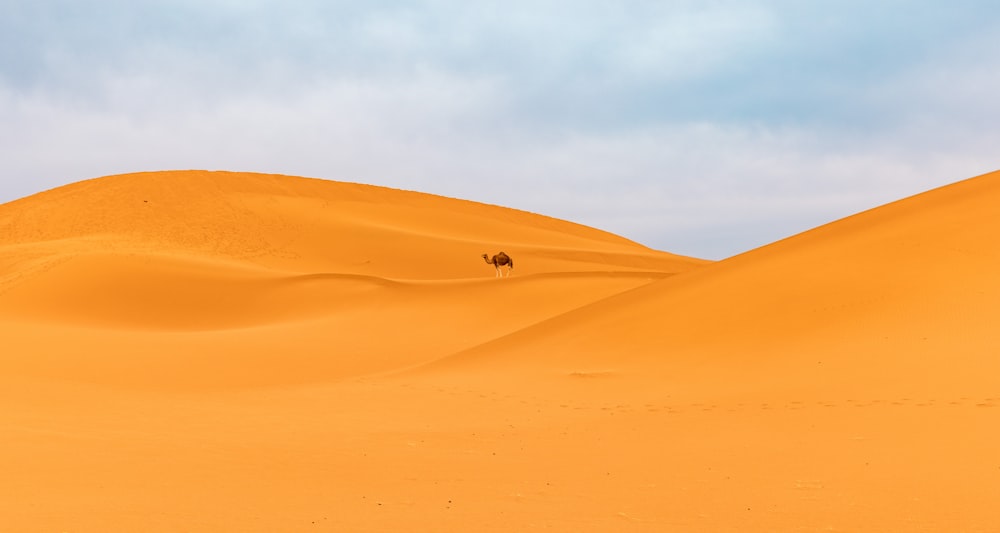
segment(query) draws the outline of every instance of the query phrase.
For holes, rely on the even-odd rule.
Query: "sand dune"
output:
[[[34,248],[54,243],[44,254],[110,251],[120,254],[169,253],[198,254],[212,260],[233,260],[274,270],[304,273],[335,272],[417,280],[475,278],[483,277],[482,261],[469,261],[503,246],[512,255],[527,257],[519,271],[526,273],[608,269],[608,263],[623,269],[679,272],[703,261],[654,251],[620,237],[602,231],[543,216],[500,207],[371,186],[292,177],[238,173],[193,171],[146,173],[108,177],[76,183],[4,205],[0,213],[5,246],[23,245],[19,255],[38,255]]]
[[[995,378],[1000,255],[992,251],[1000,233],[994,209],[1000,199],[1000,174],[985,175],[875,209],[717,263],[656,251],[599,230],[511,209],[390,189],[283,176],[193,171],[134,174],[80,182],[0,206],[0,467],[0,522],[12,530],[501,531],[543,529],[566,531],[989,531],[999,523],[1000,467],[995,455],[1000,397]],[[515,258],[514,276],[499,281],[480,255],[504,250]]]
[[[525,212],[404,191],[291,177],[211,172],[167,172],[116,176],[78,183],[8,204],[0,211],[5,240],[0,251],[0,313],[11,330],[8,342],[21,348],[9,366],[33,374],[144,386],[228,386],[309,381],[389,370],[424,362],[511,332],[570,309],[707,262],[656,251],[602,231]],[[503,248],[516,258],[516,275],[499,287],[492,268],[480,256]],[[79,347],[75,354],[60,353],[45,341],[55,327],[66,345]],[[248,371],[236,370],[241,361],[254,366]]]
[[[494,342],[502,352],[515,345],[520,358],[537,368],[542,353],[560,369],[584,363],[635,369],[644,374],[664,369],[655,379],[670,379],[672,362],[714,354],[705,379],[717,382],[720,372],[739,371],[744,378],[733,384],[741,389],[766,390],[795,382],[812,391],[849,385],[907,394],[949,391],[959,396],[975,388],[985,393],[997,385],[984,369],[994,368],[994,319],[1000,311],[1000,255],[991,248],[1000,238],[994,207],[1000,202],[1000,175],[990,174],[874,209],[721,262],[660,281],[612,299],[599,302]],[[486,345],[452,359],[487,359],[498,364],[511,364],[512,357],[492,357],[493,345]],[[587,351],[586,347],[612,338],[617,351]],[[773,372],[781,377],[775,381],[766,377]]]

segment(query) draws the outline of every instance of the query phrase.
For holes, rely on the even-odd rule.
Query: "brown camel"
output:
[[[501,250],[497,255],[493,255],[491,259],[486,253],[482,256],[486,263],[491,264],[496,268],[496,277],[503,277],[501,269],[502,265],[507,267],[507,276],[509,276],[513,268],[513,260]]]

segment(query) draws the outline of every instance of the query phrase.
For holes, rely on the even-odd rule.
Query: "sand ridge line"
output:
[[[659,368],[704,368],[704,379],[712,380],[710,368],[722,375],[735,376],[740,368],[762,384],[785,380],[793,368],[800,379],[848,380],[863,377],[867,383],[894,383],[899,375],[949,377],[955,385],[969,378],[985,386],[984,377],[967,366],[948,366],[945,372],[928,370],[955,352],[969,365],[995,366],[988,343],[973,339],[990,339],[1000,294],[995,253],[970,254],[966,251],[998,240],[1000,232],[994,217],[996,196],[1000,193],[1000,174],[993,173],[920,195],[837,222],[741,256],[690,270],[575,310],[562,319],[521,332],[463,355],[486,363],[494,356],[499,364],[510,364],[512,353],[525,365],[560,364],[575,356]],[[867,359],[858,345],[879,351]]]
[[[672,260],[676,268],[688,264],[683,257],[652,250],[607,232],[539,215],[467,201],[372,186],[271,175],[192,171],[111,176],[62,187],[0,206],[0,244],[108,234],[167,250],[174,249],[221,255],[297,271],[339,271],[341,262],[368,258],[379,271],[370,273],[391,277],[469,277],[474,271],[473,260],[487,249],[511,244],[524,247],[573,246],[585,250],[627,252]],[[418,256],[433,259],[429,264],[407,259]],[[359,195],[367,200],[362,206],[352,204]],[[417,268],[417,275],[405,275]]]
[[[0,419],[2,472],[0,521],[10,529],[85,530],[382,530],[518,530],[765,531],[990,530],[997,522],[999,372],[995,319],[1000,313],[999,219],[1000,175],[989,175],[887,206],[719,263],[669,267],[670,256],[635,248],[638,259],[626,268],[619,262],[624,239],[584,248],[585,229],[533,232],[531,217],[386,191],[256,175],[167,173],[109,179],[0,208],[0,229],[9,215],[20,220],[8,244],[34,236],[79,235],[101,226],[92,214],[115,209],[137,217],[135,238],[163,251],[190,250],[221,258],[265,250],[248,272],[218,264],[106,257],[74,260],[0,296],[12,316],[47,290],[58,305],[39,308],[37,324],[0,320]],[[338,198],[364,194],[380,203],[420,202],[426,209],[329,209]],[[479,255],[503,249],[518,261],[513,278],[497,279]],[[368,220],[402,224],[417,211],[428,215],[416,233],[369,227]],[[105,320],[102,330],[62,322],[65,312]],[[175,215],[189,222],[176,237],[151,233]],[[118,293],[87,287],[86,280],[114,284]],[[250,240],[226,248],[230,231]],[[55,296],[82,295],[75,309]],[[141,212],[148,192],[159,212]],[[215,217],[218,200],[234,207]],[[453,205],[469,216],[449,217]]]

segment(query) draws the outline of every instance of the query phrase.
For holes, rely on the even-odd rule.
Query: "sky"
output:
[[[659,0],[404,1],[278,0],[0,0],[0,203],[84,179],[146,170],[203,169],[278,173],[388,186],[513,207],[604,229],[661,250],[719,260],[885,203],[1000,168],[1000,4],[992,0]]]

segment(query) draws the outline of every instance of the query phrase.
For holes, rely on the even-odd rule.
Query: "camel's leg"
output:
[[[501,270],[499,265],[495,265],[495,269],[496,273],[495,272],[495,277],[498,278],[502,277],[502,275]]]

